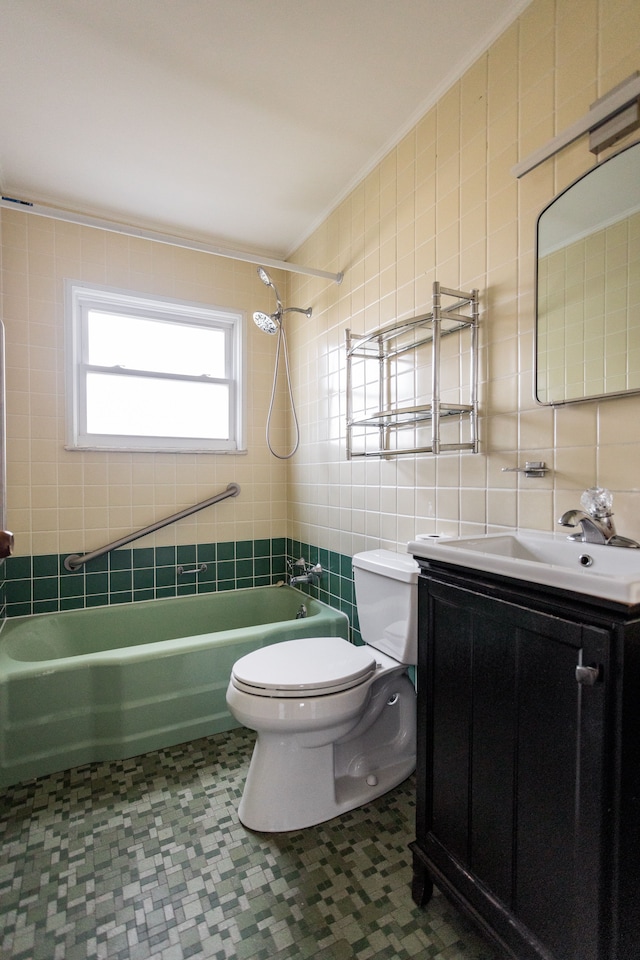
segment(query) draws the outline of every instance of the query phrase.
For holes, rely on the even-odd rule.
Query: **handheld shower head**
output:
[[[299,445],[300,433],[292,389],[285,327],[282,321],[285,313],[295,312],[310,317],[312,313],[312,307],[306,309],[295,307],[284,308],[275,285],[267,272],[263,267],[259,266],[257,271],[262,283],[273,288],[277,303],[277,308],[275,313],[268,315],[262,312],[254,312],[253,317],[254,321],[261,330],[272,335],[277,333],[276,356],[271,397],[267,416],[266,437],[268,448],[273,455],[280,459],[288,459],[294,455]],[[295,438],[292,449],[286,454],[277,453],[273,448],[270,439],[272,414],[275,400],[281,353],[284,360],[287,386],[291,412],[295,430]]]
[[[271,335],[276,334],[280,325],[280,315],[277,313],[273,315],[267,315],[262,312],[254,312],[253,317],[254,323],[264,332]]]
[[[269,334],[275,334],[281,327],[281,322],[284,314],[293,312],[302,314],[309,318],[312,313],[312,307],[305,309],[294,307],[290,307],[284,308],[277,289],[274,283],[266,270],[261,266],[256,269],[262,282],[273,289],[276,298],[277,306],[276,312],[270,315],[260,312],[254,312],[253,317],[254,321],[261,330]]]
[[[280,316],[283,310],[283,306],[277,288],[267,272],[263,267],[258,267],[257,272],[262,282],[273,289],[277,303],[277,312]]]

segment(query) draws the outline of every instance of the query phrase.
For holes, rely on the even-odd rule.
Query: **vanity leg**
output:
[[[433,882],[429,873],[418,857],[414,853],[413,864],[412,893],[412,897],[417,906],[422,907],[426,906],[433,894]]]

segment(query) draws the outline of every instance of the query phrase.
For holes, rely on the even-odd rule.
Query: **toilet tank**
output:
[[[418,564],[409,556],[382,549],[355,554],[352,561],[357,609],[361,635],[365,643],[387,654],[399,662],[408,665],[417,663],[417,590],[419,570]]]

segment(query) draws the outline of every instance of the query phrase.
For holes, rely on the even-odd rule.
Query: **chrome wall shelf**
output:
[[[433,284],[432,311],[406,321],[397,321],[368,334],[361,335],[346,331],[346,356],[347,458],[370,457],[386,458],[414,454],[439,453],[449,450],[467,450],[478,453],[477,414],[477,365],[478,290],[466,292],[443,287],[437,281]],[[461,375],[459,384],[446,384],[447,392],[456,392],[460,400],[442,401],[441,364],[441,339],[449,334],[461,334],[468,333],[466,344],[461,343],[460,354],[467,353],[469,364],[468,382]],[[398,401],[400,383],[406,384],[407,376],[413,376],[414,393],[422,393],[418,382],[430,364],[430,397],[424,402],[405,403]],[[455,438],[443,438],[442,425],[451,421],[461,424]]]

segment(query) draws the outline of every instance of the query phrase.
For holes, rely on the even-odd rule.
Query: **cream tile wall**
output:
[[[2,244],[2,314],[6,330],[7,492],[7,523],[16,536],[16,555],[53,554],[91,550],[213,495],[232,481],[240,483],[242,493],[136,542],[136,546],[165,545],[260,539],[285,535],[287,507],[285,463],[269,456],[264,439],[275,344],[251,323],[252,310],[270,308],[268,294],[256,275],[256,266],[197,252],[10,210],[2,210],[0,225]],[[66,451],[64,415],[64,337],[63,282],[66,277],[141,292],[242,309],[246,313],[248,430],[246,455],[141,454]],[[274,437],[286,442],[286,425],[280,407],[274,417]]]
[[[612,489],[618,530],[640,540],[640,396],[552,408],[539,406],[533,399],[534,237],[537,215],[553,196],[596,162],[585,137],[517,182],[510,168],[587,112],[591,103],[640,67],[640,7],[635,0],[534,0],[528,8],[300,247],[295,260],[345,274],[341,286],[298,276],[289,279],[289,299],[315,307],[312,319],[290,324],[296,392],[299,397],[303,443],[289,470],[290,536],[347,554],[375,546],[400,548],[418,532],[469,533],[519,526],[552,531],[564,509],[577,506],[582,489],[597,483]],[[345,455],[344,329],[365,332],[397,317],[408,317],[428,309],[432,280],[452,287],[481,289],[481,453],[346,462]],[[544,479],[536,480],[502,470],[540,459],[552,468]]]
[[[341,285],[295,275],[276,277],[290,304],[313,307],[313,316],[289,315],[287,323],[302,443],[291,462],[270,457],[263,440],[276,344],[247,321],[248,452],[246,456],[128,455],[64,451],[63,278],[70,277],[245,310],[264,309],[266,294],[250,265],[7,210],[1,211],[2,307],[7,339],[8,521],[16,534],[18,555],[88,550],[207,496],[234,480],[242,485],[242,494],[161,532],[138,545],[249,539],[285,535],[345,554],[380,545],[400,548],[418,532],[475,532],[519,525],[551,531],[560,512],[577,504],[581,490],[596,482],[613,489],[619,531],[640,540],[640,396],[557,408],[539,407],[532,398],[535,221],[539,212],[557,192],[595,163],[584,138],[517,182],[510,173],[512,165],[584,114],[592,102],[640,67],[640,6],[636,0],[534,0],[520,17],[339,205],[294,254],[297,261],[346,274]],[[426,310],[434,278],[449,286],[481,289],[481,453],[346,462],[344,329],[365,332],[387,321]],[[544,459],[553,471],[540,481],[501,471],[530,459]],[[286,422],[279,410],[274,437],[287,447]]]

